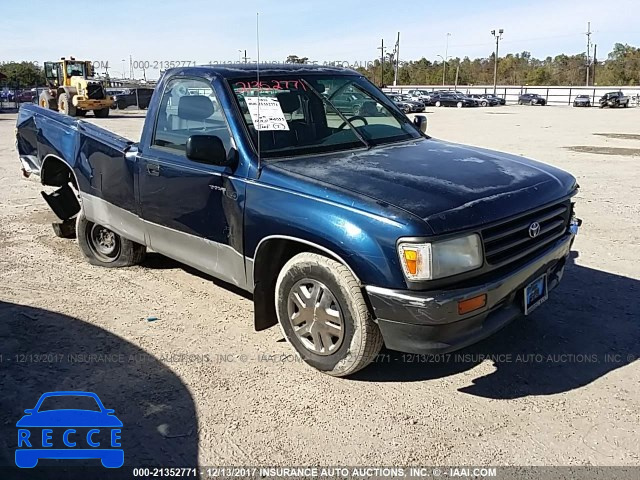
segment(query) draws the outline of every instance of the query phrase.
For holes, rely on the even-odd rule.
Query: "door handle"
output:
[[[146,168],[148,174],[152,176],[159,176],[160,172],[160,166],[157,164],[151,163],[147,163]]]

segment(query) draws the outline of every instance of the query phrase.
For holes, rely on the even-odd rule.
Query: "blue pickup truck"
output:
[[[142,261],[148,248],[253,293],[256,331],[279,324],[286,338],[309,365],[334,376],[348,376],[372,362],[382,347],[411,353],[446,353],[485,338],[519,316],[531,313],[560,281],[579,224],[572,201],[578,187],[574,176],[551,166],[516,156],[429,138],[424,115],[410,119],[378,89],[354,70],[316,66],[253,65],[172,69],[165,72],[153,95],[140,141],[131,141],[90,123],[30,105],[22,106],[17,121],[17,146],[24,175],[39,174],[42,184],[58,188],[42,195],[60,220],[55,229],[60,236],[75,236],[87,261],[103,267],[125,267]],[[362,99],[355,113],[335,106],[331,101],[352,92]]]

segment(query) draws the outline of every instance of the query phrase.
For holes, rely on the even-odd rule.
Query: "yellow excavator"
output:
[[[72,57],[68,59],[62,57],[60,61],[44,63],[44,71],[47,83],[49,88],[42,92],[39,98],[39,105],[44,108],[52,109],[71,116],[85,116],[88,111],[92,110],[97,118],[104,118],[108,116],[114,101],[106,92],[103,82],[94,78],[93,66],[91,61],[80,61]]]

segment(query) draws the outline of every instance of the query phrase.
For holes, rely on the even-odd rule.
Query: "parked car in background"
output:
[[[573,104],[574,107],[589,107],[591,106],[591,102],[590,97],[589,95],[579,95],[575,97]]]
[[[18,102],[23,103],[31,103],[35,100],[37,96],[35,90],[23,90],[25,91],[21,91],[17,94]]]
[[[403,100],[401,95],[390,93],[386,95],[393,101],[396,106],[406,114],[412,113],[413,107],[411,103]]]
[[[111,94],[114,100],[114,104],[112,108],[124,109],[130,106],[137,106],[142,109],[147,109],[154,89],[148,88],[132,88],[130,89],[125,89],[115,94]]]
[[[629,98],[625,96],[621,91],[616,92],[611,92],[607,93],[600,98],[599,103],[599,108],[604,108],[605,106],[612,107],[625,107],[625,108],[629,106]]]
[[[499,99],[483,94],[470,94],[469,97],[474,99],[478,101],[480,105],[484,107],[488,106],[492,106],[499,105],[500,103]]]
[[[488,93],[484,95],[488,98],[493,99],[497,101],[499,105],[505,105],[506,103],[506,99],[493,94]]]
[[[518,104],[521,105],[525,104],[534,105],[542,105],[542,106],[546,105],[546,99],[537,94],[526,93],[520,95],[518,99]]]
[[[408,95],[414,100],[424,101],[429,102],[434,92],[426,90],[420,89],[412,89],[407,92],[407,96]],[[425,103],[426,105],[430,103]]]
[[[366,113],[368,115],[372,114],[372,109],[376,109],[375,103],[369,101],[367,97],[358,91],[343,91],[330,98],[332,103],[343,115],[362,115]]]
[[[412,100],[410,96],[400,94],[390,93],[386,95],[405,113],[419,113],[425,111],[425,104],[420,101]]]
[[[465,96],[453,93],[441,92],[443,93],[438,93],[431,97],[431,101],[436,107],[447,106],[454,106],[458,108],[469,107],[475,107],[480,104],[475,99]]]

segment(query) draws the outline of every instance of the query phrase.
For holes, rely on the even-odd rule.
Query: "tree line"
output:
[[[587,73],[587,59],[584,53],[572,55],[561,54],[554,57],[549,56],[544,59],[533,58],[529,52],[525,51],[521,53],[509,54],[498,59],[497,83],[501,85],[552,85],[575,86],[585,85]],[[607,55],[605,60],[597,60],[590,62],[589,85],[631,86],[640,85],[640,49],[626,44],[616,43],[612,51]],[[444,69],[444,83],[450,85],[456,83],[456,75],[458,85],[489,85],[494,83],[494,54],[487,58],[450,58]],[[418,61],[400,62],[398,70],[398,85],[435,85],[443,83],[443,61],[431,61],[423,57]],[[381,63],[379,59],[364,68],[356,68],[376,84],[392,85],[394,78],[394,61],[393,54],[388,54],[384,64],[383,78],[381,83]]]
[[[580,86],[586,83],[587,56],[583,53],[572,55],[561,54],[543,59],[534,59],[528,51],[499,57],[498,66],[497,83],[503,85],[553,85]],[[597,60],[591,63],[589,84],[624,86],[640,85],[640,49],[626,44],[616,43],[613,49],[604,60]],[[494,54],[487,58],[452,58],[446,63],[444,83],[451,85],[455,83],[457,76],[457,85],[488,85],[493,83]],[[423,57],[420,60],[401,62],[398,71],[398,85],[418,85],[422,84],[435,85],[443,83],[443,61],[431,61]],[[6,85],[11,87],[40,86],[45,85],[44,72],[40,66],[30,62],[10,62],[0,64],[0,73],[4,74],[5,80],[0,74],[0,86]],[[379,58],[368,65],[356,69],[377,84],[392,85],[394,78],[394,60],[392,52],[386,56],[381,83],[381,62]],[[289,63],[305,63],[310,59],[290,54],[285,61]]]

